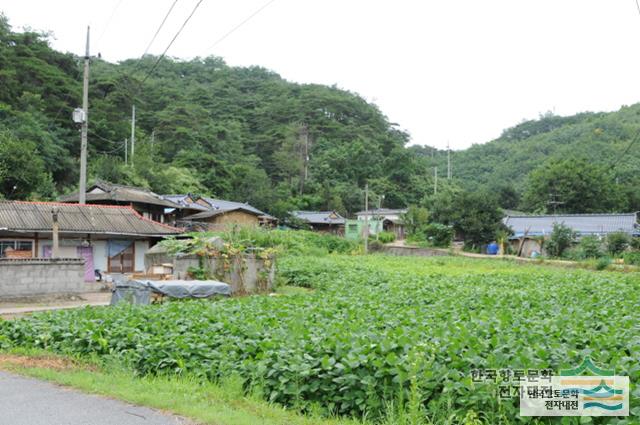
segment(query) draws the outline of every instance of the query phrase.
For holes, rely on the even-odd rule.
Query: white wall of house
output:
[[[94,260],[94,268],[99,270],[102,272],[106,272],[108,268],[107,242],[106,240],[105,240],[100,240],[96,241],[92,241]]]
[[[140,241],[135,241],[135,272],[144,272],[144,260],[146,252],[149,250],[149,241],[145,240]]]
[[[94,240],[90,242],[93,248],[94,268],[106,273],[108,269],[108,240]],[[144,272],[144,258],[146,253],[149,249],[149,240],[139,240],[135,242],[135,266],[134,270],[137,272]],[[77,246],[81,246],[79,242],[75,244],[70,241],[67,243],[61,240],[60,252],[60,256],[66,258],[77,258]],[[43,257],[45,246],[52,246],[52,240],[44,240],[40,239],[37,257]]]

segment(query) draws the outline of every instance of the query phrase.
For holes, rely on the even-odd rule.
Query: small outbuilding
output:
[[[315,231],[340,235],[344,235],[345,222],[346,222],[345,218],[343,217],[335,211],[292,211],[289,213],[294,219],[302,222],[309,226],[311,230]]]

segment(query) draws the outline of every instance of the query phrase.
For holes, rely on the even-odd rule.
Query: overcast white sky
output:
[[[388,117],[412,134],[412,142],[445,148],[448,140],[456,150],[493,139],[505,128],[550,110],[563,116],[586,110],[611,110],[640,101],[640,16],[634,0],[463,0],[434,1],[402,0],[277,0],[212,49],[214,42],[269,1],[267,0],[205,0],[168,54],[182,59],[211,55],[222,56],[230,65],[258,65],[274,70],[290,81],[332,84],[353,91],[376,103]],[[141,55],[174,0],[60,0],[56,1],[0,0],[0,8],[9,18],[14,30],[24,26],[55,33],[54,48],[82,54],[86,24],[92,25],[92,53],[101,52],[103,58],[112,62]],[[193,8],[198,0],[179,0],[150,52],[159,55]]]

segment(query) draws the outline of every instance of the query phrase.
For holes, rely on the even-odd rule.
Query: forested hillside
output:
[[[429,172],[405,147],[409,136],[393,127],[378,109],[355,94],[333,87],[294,84],[263,68],[236,68],[227,66],[222,59],[213,57],[185,62],[166,59],[146,78],[157,58],[149,56],[142,59],[113,64],[97,59],[92,60],[90,80],[89,147],[89,176],[126,184],[146,186],[160,193],[193,192],[248,202],[277,214],[293,208],[327,208],[353,212],[362,207],[362,190],[367,180],[373,192],[384,193],[387,207],[419,202],[431,185]],[[71,121],[71,111],[81,103],[81,58],[59,53],[49,48],[46,37],[35,33],[15,33],[4,18],[0,23],[1,194],[10,199],[37,198],[48,199],[77,188],[80,134]],[[131,107],[134,103],[137,115],[135,156],[127,166],[124,162],[124,138],[130,136]]]
[[[640,209],[640,121],[640,103],[609,113],[583,113],[567,117],[563,117],[547,114],[534,121],[527,121],[508,129],[497,139],[485,144],[477,144],[466,150],[452,152],[453,174],[455,179],[469,189],[488,188],[498,193],[503,193],[515,201],[506,207],[528,210],[538,209],[529,202],[532,195],[526,192],[536,191],[534,172],[546,172],[551,180],[554,164],[558,168],[565,164],[565,174],[577,175],[584,168],[595,175],[589,177],[595,180],[587,186],[602,185],[603,196],[613,196],[617,198],[612,205],[597,204],[594,208],[581,208],[574,209],[588,212],[614,210],[636,211]],[[559,183],[557,188],[548,188],[548,199],[560,202],[569,202],[562,198],[563,189]],[[446,167],[446,152],[438,152],[432,163],[444,171]],[[423,156],[430,157],[432,153],[427,149],[414,148]],[[576,182],[574,190],[580,186]]]
[[[159,193],[195,193],[248,202],[281,217],[290,209],[334,209],[346,214],[362,208],[364,183],[369,182],[372,206],[384,195],[384,207],[403,207],[414,203],[435,209],[433,166],[439,166],[439,192],[445,194],[467,189],[488,189],[503,207],[539,211],[548,210],[549,199],[567,211],[639,210],[640,143],[630,144],[640,128],[640,104],[612,113],[587,113],[569,117],[546,116],[508,129],[495,141],[452,153],[454,181],[446,182],[446,153],[419,146],[407,147],[409,136],[390,123],[377,107],[356,94],[334,87],[290,83],[267,69],[230,67],[217,57],[183,61],[164,58],[155,69],[156,57],[147,56],[113,64],[94,57],[91,64],[89,128],[89,178],[148,187]],[[0,17],[0,196],[10,199],[51,199],[77,188],[80,136],[71,119],[71,111],[81,104],[82,58],[52,50],[45,34],[12,31],[7,19]],[[130,137],[131,109],[135,103],[137,116],[135,155],[125,164],[125,138]],[[584,190],[592,190],[588,204],[580,204]],[[570,180],[580,175],[578,184]],[[576,157],[574,162],[558,163]]]

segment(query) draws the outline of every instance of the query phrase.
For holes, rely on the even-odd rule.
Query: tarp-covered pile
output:
[[[112,296],[111,305],[115,305],[122,301],[124,301],[135,304],[150,304],[151,293],[161,294],[173,298],[206,298],[218,295],[228,296],[231,295],[231,286],[225,283],[217,281],[194,281],[172,280],[161,281],[141,280],[129,280],[125,281],[115,282]]]

